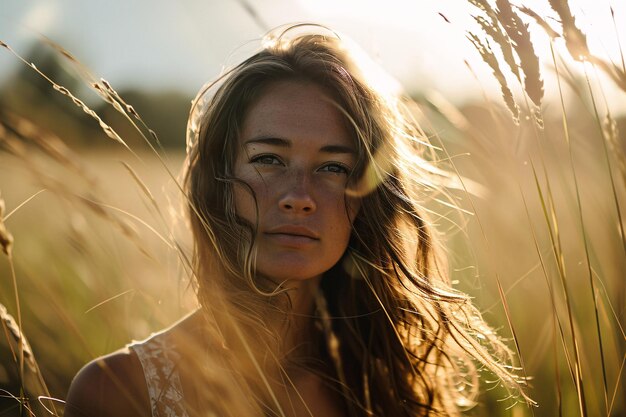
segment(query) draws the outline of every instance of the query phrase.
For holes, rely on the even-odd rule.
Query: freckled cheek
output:
[[[356,198],[345,196],[345,190],[341,190],[343,191],[337,197],[337,205],[341,213],[343,221],[351,228],[351,225],[354,221],[360,210],[361,204],[361,200]]]
[[[254,179],[242,177],[240,175],[239,180],[245,182],[243,183],[236,182],[233,184],[234,190],[235,210],[237,215],[251,223],[256,223],[257,207],[260,214],[262,212],[267,190],[258,178]]]
[[[328,204],[326,213],[331,213],[329,219],[333,219],[328,223],[332,224],[333,234],[340,240],[348,239],[352,231],[352,225],[360,209],[360,201],[350,198],[346,199],[344,193],[340,193],[327,200]]]

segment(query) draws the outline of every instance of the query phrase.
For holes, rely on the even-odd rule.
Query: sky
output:
[[[63,46],[101,77],[105,78],[116,88],[179,89],[191,95],[207,81],[216,77],[225,63],[233,64],[255,49],[260,38],[267,29],[286,23],[308,21],[322,23],[350,37],[360,45],[409,92],[436,92],[456,103],[480,97],[485,90],[488,95],[498,96],[498,88],[490,72],[465,37],[471,23],[467,0],[183,0],[3,0],[0,4],[0,38],[25,55],[41,33]],[[610,17],[610,4],[615,10],[620,39],[626,44],[626,0],[569,0],[578,22],[587,31],[592,48],[600,54],[619,59],[616,32]],[[5,51],[0,51],[0,84],[18,68],[19,63]],[[545,16],[550,16],[547,0],[520,0],[521,4],[529,6]],[[544,55],[548,50],[547,38],[535,27],[533,39]],[[623,104],[625,96],[609,91],[610,99]],[[465,62],[470,64],[476,77],[468,69]],[[544,72],[549,87],[549,71]]]

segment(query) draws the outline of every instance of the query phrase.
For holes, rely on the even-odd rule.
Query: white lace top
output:
[[[135,342],[129,346],[137,355],[142,365],[150,400],[152,417],[189,417],[184,405],[183,392],[178,369],[178,364],[180,357],[169,341],[165,333],[156,333],[146,340],[139,342]]]

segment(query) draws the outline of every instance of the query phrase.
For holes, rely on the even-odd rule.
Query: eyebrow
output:
[[[258,137],[245,141],[243,145],[248,145],[257,143],[288,148],[291,147],[291,141],[282,138],[270,137]],[[321,147],[319,151],[323,153],[344,154],[350,154],[354,155],[356,152],[353,148],[349,146],[339,145],[334,145],[326,145]]]

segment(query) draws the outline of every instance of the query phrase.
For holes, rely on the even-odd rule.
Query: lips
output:
[[[319,241],[319,235],[307,227],[294,225],[284,225],[270,229],[265,232],[265,236],[271,240],[271,241],[280,246],[292,249],[298,249],[298,250],[307,248]]]

